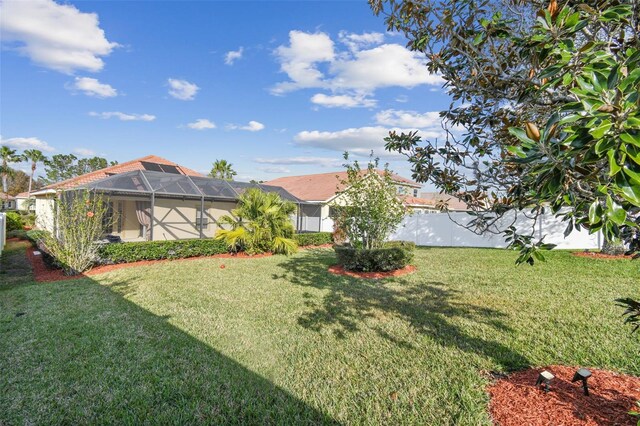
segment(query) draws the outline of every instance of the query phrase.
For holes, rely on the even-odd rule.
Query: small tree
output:
[[[358,161],[344,165],[347,170],[347,178],[340,181],[341,190],[334,208],[336,212],[334,219],[336,228],[346,236],[352,246],[358,249],[372,249],[381,247],[398,226],[406,213],[406,209],[398,196],[396,186],[386,163],[382,173],[378,172],[379,159],[371,157],[366,169],[362,170]],[[344,157],[348,162],[348,153],[344,153]]]
[[[226,180],[233,180],[233,177],[237,175],[237,172],[232,168],[233,164],[226,161],[227,160],[221,159],[223,160],[216,160],[213,164],[213,166],[209,174],[210,177],[215,178]]]
[[[256,188],[252,188],[243,193],[238,200],[238,207],[231,211],[232,215],[226,215],[220,218],[220,222],[231,226],[228,230],[222,229],[217,231],[216,239],[224,240],[232,251],[245,251],[251,254],[263,253],[268,251],[281,254],[293,254],[297,249],[297,245],[293,238],[294,228],[290,218],[295,211],[295,204],[281,199],[277,193],[266,193]]]
[[[48,234],[44,240],[47,251],[52,255],[68,275],[73,275],[81,273],[91,268],[97,256],[98,246],[95,242],[101,238],[105,229],[112,225],[112,219],[108,214],[108,205],[100,195],[86,191],[82,192],[70,192],[62,193],[55,203],[54,208],[54,219],[56,227],[56,235]]]

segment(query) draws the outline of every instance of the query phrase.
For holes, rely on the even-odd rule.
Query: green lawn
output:
[[[193,422],[255,424],[331,423],[352,424],[489,424],[486,389],[489,371],[507,371],[548,364],[581,365],[640,375],[638,360],[640,341],[622,325],[621,310],[612,303],[617,296],[639,296],[640,262],[608,261],[572,257],[568,252],[551,252],[547,264],[514,267],[515,252],[480,249],[418,249],[415,261],[419,272],[405,277],[378,281],[332,276],[325,271],[335,260],[331,250],[308,250],[289,258],[281,256],[255,259],[207,259],[166,263],[120,270],[88,278],[44,284],[33,283],[23,258],[24,246],[12,244],[3,256],[0,288],[0,424],[50,423],[141,423],[182,424]]]

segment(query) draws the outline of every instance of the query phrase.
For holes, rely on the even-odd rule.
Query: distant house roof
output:
[[[113,175],[132,171],[141,170],[164,171],[160,166],[168,166],[172,168],[171,171],[176,174],[201,177],[204,176],[200,173],[158,156],[153,155],[149,155],[144,157],[116,165],[107,167],[99,170],[82,175],[46,186],[43,190],[58,189],[68,189],[87,184]]]
[[[432,192],[422,192],[420,194],[421,198],[428,200],[432,202],[436,205],[446,204],[448,210],[457,211],[466,211],[470,209],[467,204],[458,198],[452,195],[440,193]]]
[[[2,192],[0,192],[0,201],[10,201],[15,199],[15,197]]]
[[[15,198],[28,198],[29,193],[25,191],[26,192],[22,192],[15,195]],[[33,190],[32,192],[34,192]]]
[[[280,186],[301,200],[310,201],[326,201],[332,198],[338,192],[344,189],[344,185],[339,182],[347,179],[347,171],[325,173],[283,177],[271,180],[264,183],[269,185]],[[398,183],[417,188],[421,188],[421,185],[411,180],[405,178],[396,174],[390,175],[394,181]],[[375,170],[379,175],[383,175],[384,171],[380,170]]]
[[[438,204],[434,200],[410,196],[406,196],[401,199],[405,205],[411,207],[416,207],[421,208],[425,207],[432,208],[436,208]]]

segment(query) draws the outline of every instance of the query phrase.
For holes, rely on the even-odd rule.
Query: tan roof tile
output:
[[[345,188],[339,182],[347,179],[347,171],[345,171],[317,174],[282,177],[265,182],[265,184],[279,186],[283,188],[295,196],[302,200],[309,201],[325,201],[331,198],[339,191]],[[395,174],[392,174],[393,181],[406,184],[413,187],[420,188],[420,184]],[[376,172],[381,175],[384,173],[381,169]]]

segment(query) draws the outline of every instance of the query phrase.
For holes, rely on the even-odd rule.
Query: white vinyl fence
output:
[[[2,253],[6,242],[6,214],[4,213],[0,213],[0,254]]]
[[[487,233],[479,235],[457,224],[467,224],[475,218],[465,213],[414,214],[406,216],[396,232],[392,235],[390,239],[412,241],[421,246],[472,247],[503,248],[507,246],[502,234]],[[564,235],[566,223],[549,214],[545,214],[536,226],[535,235],[538,239],[545,235],[544,242],[556,244],[558,249],[596,249],[600,248],[602,238],[600,234],[589,234],[586,230],[574,231],[565,239]],[[518,230],[530,232],[533,220],[527,218],[522,214],[518,214],[515,225]],[[513,215],[503,218],[499,226],[505,227],[513,222]]]

